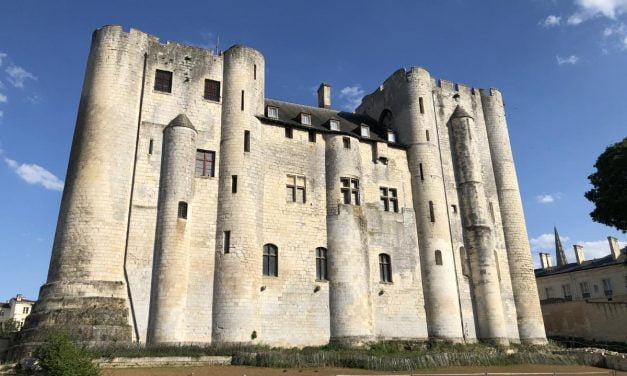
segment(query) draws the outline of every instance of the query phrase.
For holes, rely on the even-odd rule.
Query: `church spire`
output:
[[[555,246],[556,252],[557,266],[562,266],[568,264],[565,254],[559,235],[556,227],[554,225]]]

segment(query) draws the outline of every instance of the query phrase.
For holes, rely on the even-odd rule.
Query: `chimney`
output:
[[[331,107],[331,87],[329,84],[325,83],[321,83],[319,87],[317,92],[318,96],[318,107],[321,108],[330,109]]]
[[[542,269],[547,269],[551,267],[551,263],[550,254],[546,253],[539,253],[540,257],[541,265]]]
[[[573,246],[575,253],[576,259],[578,264],[582,264],[585,261],[584,250],[583,246],[579,245],[573,245]]]
[[[620,258],[621,252],[620,247],[617,238],[610,236],[608,236],[608,240],[612,257],[613,260],[617,260],[619,256]]]
[[[16,297],[16,301],[22,301],[23,296],[21,295],[23,294],[17,294]]]

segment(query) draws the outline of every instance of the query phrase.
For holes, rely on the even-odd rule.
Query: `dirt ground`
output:
[[[290,375],[299,376],[324,376],[347,375],[410,375],[408,371],[394,372],[381,372],[358,369],[334,368],[293,369],[271,368],[261,368],[238,366],[209,366],[205,367],[163,368],[128,369],[106,370],[101,371],[101,376],[212,376],[286,376]],[[413,374],[476,373],[492,372],[513,373],[528,373],[553,372],[566,374],[573,372],[605,372],[605,375],[614,375],[611,370],[586,366],[534,365],[514,365],[510,366],[476,367],[449,367],[433,369],[422,369],[411,372]],[[627,376],[627,372],[617,372],[616,376]],[[590,376],[604,376],[603,373],[587,375]]]

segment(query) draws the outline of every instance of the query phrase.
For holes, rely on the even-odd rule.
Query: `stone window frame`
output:
[[[153,88],[155,92],[164,93],[172,93],[173,79],[173,73],[174,72],[160,69],[155,69],[154,83]]]
[[[215,151],[200,149],[196,149],[195,166],[195,177],[203,177],[207,178],[211,177],[215,177],[215,169],[216,155]],[[200,158],[198,157],[203,156]]]
[[[572,300],[572,294],[571,285],[569,284],[562,284],[562,290],[564,297],[564,299],[569,301]]]
[[[203,99],[210,101],[217,102],[221,102],[221,81],[214,80],[210,79],[205,79],[204,84]]]
[[[316,281],[328,281],[328,250],[323,247],[319,247],[315,249],[316,261]]]
[[[343,199],[344,204],[359,206],[361,201],[360,192],[359,179],[352,177],[340,177],[341,189],[341,195]]]
[[[612,296],[613,292],[613,291],[611,279],[610,277],[602,279],[602,281],[604,293],[605,296]]]
[[[392,273],[391,258],[390,254],[383,253],[378,254],[379,261],[380,281],[382,283],[393,283]]]
[[[590,286],[588,281],[583,281],[579,283],[580,290],[582,295],[582,298],[590,298],[591,295],[590,290]]]
[[[286,187],[286,202],[290,203],[306,203],[306,176],[302,175],[294,174],[287,174]],[[302,202],[298,199],[302,196]],[[290,194],[292,200],[288,199]],[[302,193],[299,197],[299,190]]]
[[[264,277],[278,277],[278,247],[272,243],[268,243],[263,246],[263,256],[262,273]]]
[[[386,212],[392,212],[397,213],[399,212],[398,193],[398,189],[390,187],[379,187],[380,195],[380,202],[382,205],[382,209]]]

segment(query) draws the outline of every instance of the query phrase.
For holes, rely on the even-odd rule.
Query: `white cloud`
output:
[[[560,25],[561,21],[561,16],[549,15],[542,22],[541,20],[541,25],[543,25],[545,27],[551,27]]]
[[[555,246],[555,238],[554,233],[546,233],[534,238],[530,238],[530,245],[534,251],[541,251],[554,250]],[[560,235],[560,240],[564,243],[568,242],[570,239],[569,237]]]
[[[6,103],[8,99],[7,96],[1,93],[0,94],[0,103]]]
[[[4,59],[5,58],[9,56],[5,53],[0,52],[0,65],[1,67]]]
[[[23,88],[25,81],[29,79],[34,80],[38,78],[31,73],[25,70],[21,67],[14,65],[10,65],[5,71],[8,76],[7,80],[14,86],[17,88]]]
[[[4,115],[4,113],[1,109],[0,111],[0,119],[2,119]],[[1,152],[1,148],[0,150]]]
[[[364,94],[364,91],[358,83],[357,85],[345,87],[340,91],[340,98],[344,99],[345,101],[343,108],[347,110],[352,112],[359,105]]]
[[[561,65],[568,64],[572,65],[577,64],[580,59],[579,57],[575,55],[571,55],[567,57],[561,57],[558,55],[556,56],[557,62],[557,64],[561,66]]]
[[[21,164],[9,158],[3,158],[8,167],[14,171],[17,175],[29,184],[37,184],[42,186],[47,189],[60,191],[63,190],[64,182],[62,181],[53,174],[41,166],[34,164]]]
[[[578,25],[592,18],[601,16],[611,19],[616,19],[616,17],[626,12],[627,12],[627,0],[575,0],[578,10],[568,18],[567,23],[571,25]]]
[[[540,195],[536,196],[536,202],[541,204],[545,204],[554,202],[555,200],[553,196],[549,194],[545,194],[547,195]]]

